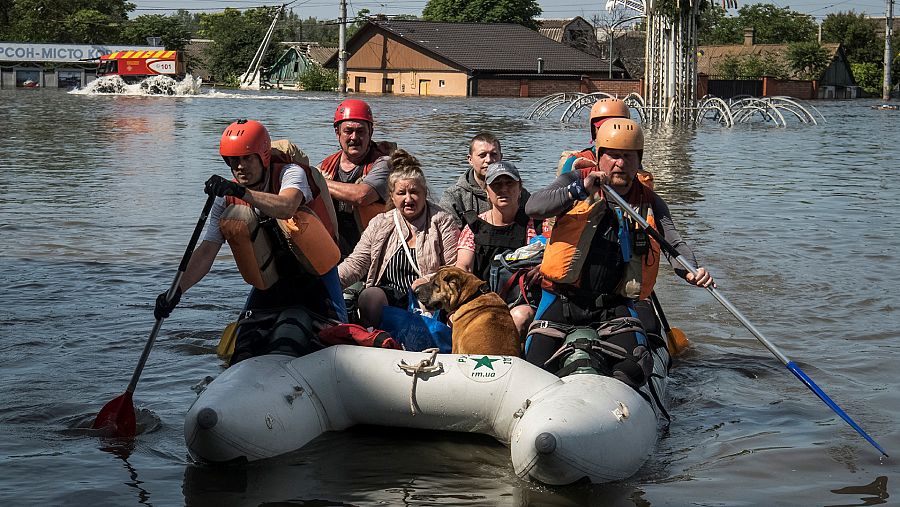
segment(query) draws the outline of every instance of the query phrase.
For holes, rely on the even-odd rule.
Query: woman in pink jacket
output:
[[[457,257],[457,243],[459,231],[451,215],[429,200],[427,183],[419,162],[415,157],[401,149],[394,152],[390,159],[391,171],[388,181],[389,199],[387,211],[376,216],[371,220],[353,251],[338,267],[341,283],[345,288],[360,280],[365,280],[365,289],[360,293],[358,303],[361,325],[376,327],[380,325],[383,306],[389,305],[406,308],[408,303],[408,291],[415,280],[433,274],[441,266],[455,264]]]

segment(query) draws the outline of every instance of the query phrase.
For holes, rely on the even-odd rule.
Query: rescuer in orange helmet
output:
[[[558,166],[557,175],[571,170],[589,167],[598,160],[594,144],[597,130],[603,123],[612,118],[623,118],[630,119],[630,109],[623,100],[612,98],[603,98],[596,101],[591,108],[589,124],[591,135],[591,146],[580,151],[563,151]],[[652,189],[653,185],[653,174],[640,167],[638,174],[639,181]]]
[[[341,149],[323,160],[318,169],[326,179],[329,191],[334,202],[340,235],[339,244],[343,256],[349,255],[371,218],[384,211],[385,204],[389,199],[387,188],[387,179],[390,172],[387,156],[396,149],[396,144],[385,142],[376,143],[372,141],[374,119],[370,106],[360,99],[346,99],[339,104],[334,115],[333,126]]]
[[[216,196],[202,240],[193,253],[172,299],[167,301],[167,290],[157,298],[154,314],[157,319],[168,317],[184,292],[197,283],[208,273],[223,243],[228,241],[242,277],[254,287],[245,307],[257,317],[276,308],[301,307],[317,314],[346,321],[347,317],[336,267],[340,257],[331,221],[324,209],[325,199],[329,199],[324,183],[314,169],[279,150],[273,150],[270,136],[265,126],[256,120],[238,120],[227,127],[221,136],[219,153],[232,172],[232,180],[214,174],[205,182],[205,194]],[[243,339],[251,331],[250,326],[241,326],[232,363],[269,351]]]
[[[533,194],[526,204],[526,213],[537,220],[555,217],[555,223],[545,250],[541,267],[544,292],[525,346],[525,358],[562,376],[575,372],[598,372],[609,366],[613,376],[638,389],[646,382],[653,363],[650,349],[665,346],[653,309],[647,301],[656,281],[661,251],[656,241],[626,213],[616,208],[606,194],[603,185],[608,185],[627,202],[686,259],[697,266],[693,253],[675,228],[666,203],[637,177],[644,148],[644,135],[641,126],[630,119],[612,117],[597,127],[595,143],[598,159],[593,165],[561,174],[547,187]],[[623,349],[627,357],[606,356],[599,345],[600,354],[595,356],[593,348],[578,347],[542,329],[553,329],[553,325],[584,326],[605,331],[604,340]],[[674,271],[689,283],[701,287],[714,285],[713,278],[705,268],[699,268],[696,277],[670,258]]]

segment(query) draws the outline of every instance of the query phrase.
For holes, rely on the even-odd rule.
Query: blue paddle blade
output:
[[[785,366],[812,391],[838,415],[846,422],[860,435],[884,455],[883,456],[888,457],[888,455],[882,447],[871,437],[847,414],[810,378],[791,360]]]

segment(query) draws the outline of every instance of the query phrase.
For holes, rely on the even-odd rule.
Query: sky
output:
[[[138,7],[131,17],[144,14],[164,14],[182,8],[199,11],[220,11],[227,7],[246,8],[264,5],[276,5],[289,0],[129,0]],[[771,3],[813,16],[820,20],[830,13],[852,10],[874,16],[884,17],[885,0],[798,0],[794,1],[774,0],[766,0],[766,3]],[[357,11],[364,8],[374,14],[381,13],[389,15],[404,14],[420,15],[428,0],[348,0],[348,17],[354,17]],[[592,15],[605,7],[606,0],[585,1],[571,0],[538,0],[543,10],[542,18],[570,18],[576,16],[581,16],[589,20]],[[321,20],[338,18],[339,0],[296,0],[290,7],[295,13],[303,18],[314,17]],[[739,5],[746,5],[761,2],[737,0]],[[736,9],[731,9],[731,13],[736,13]]]

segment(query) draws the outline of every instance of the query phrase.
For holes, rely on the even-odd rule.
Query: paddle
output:
[[[224,329],[221,337],[216,349],[217,356],[221,359],[226,360],[230,358],[234,351],[236,342],[237,331],[239,322],[235,321],[228,324]]]
[[[671,356],[677,356],[685,349],[690,346],[690,342],[683,331],[678,328],[670,328],[669,324],[664,313],[655,291],[651,291],[651,300],[655,310],[662,324],[668,338],[667,345],[669,352]]]
[[[882,447],[877,443],[809,377],[802,371],[798,365],[789,359],[767,339],[714,287],[705,287],[722,305],[740,321],[742,325],[746,328],[800,380],[827,405],[859,434],[886,457],[888,456]],[[632,217],[652,237],[680,264],[692,274],[697,275],[697,269],[688,261],[652,227],[625,201],[608,185],[603,186],[607,196]]]
[[[98,414],[93,424],[93,429],[109,429],[114,437],[134,437],[136,430],[136,423],[133,402],[133,394],[154,342],[164,319],[160,317],[155,323],[125,393],[107,403]],[[171,301],[186,269],[216,196],[209,196],[205,204],[182,259],[177,273],[167,293],[167,300]]]

